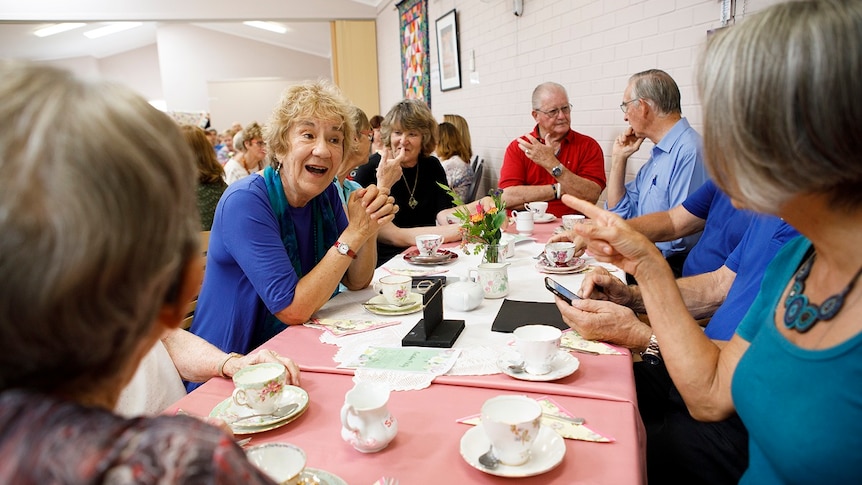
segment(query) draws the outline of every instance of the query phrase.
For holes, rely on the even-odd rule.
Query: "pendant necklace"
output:
[[[408,190],[409,194],[408,204],[411,209],[415,209],[419,202],[415,199],[414,195],[418,182],[418,178],[419,166],[417,162],[416,169],[416,174],[414,184],[412,189],[410,188],[402,170],[402,178]]]
[[[795,275],[792,287],[785,300],[785,308],[784,323],[786,328],[802,333],[808,332],[817,322],[831,320],[842,309],[846,295],[852,290],[857,280],[862,274],[862,267],[842,291],[829,297],[820,305],[810,303],[807,296],[803,293],[806,281],[814,261],[816,254],[812,247],[809,257],[797,271]]]

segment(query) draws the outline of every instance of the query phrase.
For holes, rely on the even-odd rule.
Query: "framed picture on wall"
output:
[[[440,85],[441,92],[444,91],[461,88],[461,79],[459,47],[456,10],[454,9],[436,20],[437,44],[438,62]]]

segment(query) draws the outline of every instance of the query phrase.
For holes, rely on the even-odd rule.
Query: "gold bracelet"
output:
[[[238,358],[242,356],[241,354],[235,352],[231,352],[233,353],[228,354],[218,367],[218,375],[223,378],[227,378],[224,372],[224,368],[228,361],[233,358]]]

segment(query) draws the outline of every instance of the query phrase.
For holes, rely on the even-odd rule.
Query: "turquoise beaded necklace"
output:
[[[794,282],[785,300],[785,308],[784,323],[786,328],[802,333],[808,332],[817,322],[831,320],[843,307],[845,297],[853,288],[856,282],[862,273],[862,267],[842,291],[829,297],[820,305],[810,303],[808,298],[804,293],[805,283],[808,277],[816,255],[812,246],[808,251],[806,260],[797,271],[794,277]]]

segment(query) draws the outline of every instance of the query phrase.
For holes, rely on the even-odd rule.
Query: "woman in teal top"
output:
[[[710,341],[686,310],[670,270],[655,246],[617,217],[573,197],[567,203],[594,220],[596,224],[576,226],[575,232],[588,240],[588,248],[599,260],[613,263],[636,277],[654,332],[648,352],[651,360],[660,355],[693,418],[715,422],[737,412],[749,431],[750,463],[740,483],[862,483],[862,466],[858,466],[862,435],[862,285],[857,284],[862,268],[862,104],[854,101],[862,89],[862,2],[837,0],[784,2],[773,6],[710,38],[697,75],[703,106],[705,156],[711,176],[737,206],[780,217],[803,234],[779,251],[763,278],[760,293],[732,339],[722,347]]]

